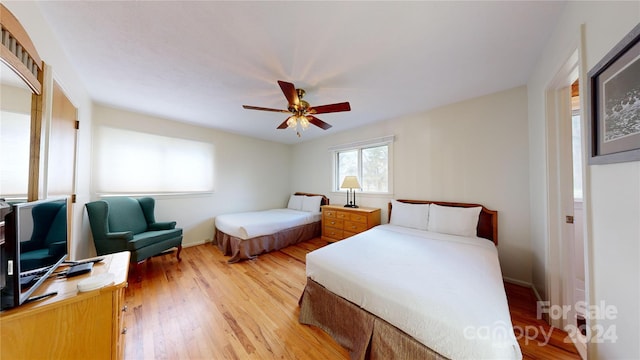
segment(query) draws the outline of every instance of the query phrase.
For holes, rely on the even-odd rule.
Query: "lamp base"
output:
[[[354,204],[345,204],[344,207],[351,208],[359,208],[359,206]]]

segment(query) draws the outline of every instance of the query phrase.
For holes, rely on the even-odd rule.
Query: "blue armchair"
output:
[[[181,228],[176,228],[176,222],[156,222],[154,214],[155,200],[149,197],[138,198],[124,197],[112,197],[102,200],[86,203],[86,207],[97,254],[102,255],[123,251],[131,251],[131,261],[135,266],[135,272],[140,280],[139,264],[152,257],[172,248],[177,248],[176,258],[181,261],[180,255],[182,248],[183,233]]]

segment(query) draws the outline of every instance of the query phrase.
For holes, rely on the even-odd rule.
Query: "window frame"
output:
[[[389,195],[393,193],[393,144],[395,136],[392,135],[383,137],[360,141],[352,143],[334,146],[328,148],[332,153],[332,192],[337,193],[345,193],[347,189],[340,189],[341,179],[338,179],[339,173],[339,164],[338,157],[341,152],[357,151],[357,172],[358,180],[362,183],[362,151],[365,149],[383,146],[387,146],[387,191],[381,192],[367,191],[360,189],[358,190],[359,194],[382,195]]]

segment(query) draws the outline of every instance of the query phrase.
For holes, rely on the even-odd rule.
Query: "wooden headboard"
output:
[[[300,192],[297,192],[293,194],[295,195],[308,196],[322,196],[321,205],[329,205],[330,203],[329,198],[322,194],[316,194]]]
[[[398,199],[399,202],[414,204],[435,204],[443,206],[462,207],[482,207],[479,217],[477,232],[477,236],[493,241],[497,247],[498,241],[498,211],[488,209],[482,205],[478,204],[464,203],[458,203],[435,201]],[[388,208],[389,220],[391,219],[392,203],[389,201]]]

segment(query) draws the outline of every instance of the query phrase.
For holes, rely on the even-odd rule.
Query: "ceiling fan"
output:
[[[295,129],[299,138],[301,133],[297,130],[299,125],[304,131],[311,124],[319,127],[325,130],[331,128],[331,125],[313,116],[318,114],[347,111],[351,110],[349,102],[345,102],[318,106],[314,107],[310,105],[307,101],[301,99],[305,96],[305,90],[295,88],[294,84],[283,81],[277,81],[288,102],[288,106],[287,110],[283,110],[245,105],[243,105],[243,109],[288,113],[292,114],[283,122],[276,129],[283,129],[290,128]]]

